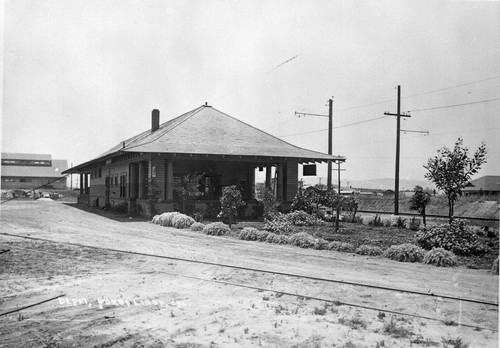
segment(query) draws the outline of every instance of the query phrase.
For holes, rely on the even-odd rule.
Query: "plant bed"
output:
[[[316,238],[321,238],[328,242],[338,241],[344,243],[349,243],[358,248],[363,245],[369,245],[385,250],[391,246],[415,242],[415,231],[393,227],[377,227],[351,223],[341,222],[339,233],[335,233],[334,226],[330,223],[320,226],[294,226],[294,233],[305,232]],[[457,256],[457,265],[477,269],[490,269],[493,262],[498,256],[498,237],[492,238],[485,236],[478,236],[482,243],[489,246],[489,250],[486,254],[479,256]],[[259,230],[263,230],[265,223],[256,221],[243,221],[234,226],[234,229],[240,230],[246,227],[252,227]]]

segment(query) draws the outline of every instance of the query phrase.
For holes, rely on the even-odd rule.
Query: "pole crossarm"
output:
[[[407,114],[398,114],[400,115],[396,114],[387,112],[384,112],[384,115],[392,116],[403,117],[411,117],[411,115]]]
[[[425,131],[409,130],[401,129],[400,132],[409,133],[421,133],[429,135],[429,131]]]
[[[329,115],[317,114],[309,113],[305,113],[295,112],[295,116],[302,117],[308,116],[319,117],[329,117]]]

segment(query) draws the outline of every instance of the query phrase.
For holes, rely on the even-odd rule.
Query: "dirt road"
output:
[[[459,324],[498,329],[498,307],[310,280],[179,261],[154,258],[64,244],[70,243],[220,263],[419,291],[498,302],[498,277],[488,272],[463,268],[443,269],[425,265],[400,263],[384,259],[330,251],[306,250],[293,247],[207,236],[200,233],[161,227],[147,222],[110,215],[98,215],[79,209],[77,205],[52,202],[8,202],[2,205],[1,232],[46,239],[54,242],[28,240],[1,234],[2,248],[11,250],[0,255],[1,283],[0,313],[60,295],[64,296],[49,302],[1,317],[0,342],[2,346],[18,346],[177,347],[216,347],[255,346],[276,347],[345,346],[356,347],[453,346],[460,342],[469,343],[469,347],[496,347],[498,335],[495,331],[465,327]],[[285,295],[280,292],[294,293],[445,320],[445,323]],[[261,291],[216,283],[200,279],[217,280],[275,290]]]

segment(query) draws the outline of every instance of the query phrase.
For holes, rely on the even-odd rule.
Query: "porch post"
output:
[[[283,164],[278,164],[277,167],[277,180],[276,199],[279,201],[284,200],[283,193],[283,182],[284,172],[284,168]]]
[[[147,170],[147,166],[145,162],[141,161],[140,163],[139,161],[139,171],[138,175],[139,177],[139,181],[138,198],[144,198],[146,194],[146,190]]]
[[[268,165],[267,167],[266,165],[266,171],[265,186],[267,189],[271,189],[271,174],[272,166]]]
[[[88,181],[89,181],[88,178],[88,174],[84,174],[84,190],[85,194],[89,194],[89,190],[88,186],[89,188]]]
[[[169,160],[167,160],[166,172],[166,176],[165,180],[166,184],[166,188],[165,191],[166,195],[165,199],[168,200],[173,200],[174,183],[173,168],[173,161]]]
[[[129,193],[129,197],[133,199],[138,197],[139,184],[138,179],[138,164],[136,163],[131,163],[129,167],[130,172]]]
[[[285,200],[288,201],[292,201],[298,191],[298,162],[296,161],[289,161],[286,166],[286,194]]]
[[[80,178],[79,183],[80,195],[83,195],[84,192],[83,179],[84,181],[83,176],[84,174],[81,173],[79,174]]]

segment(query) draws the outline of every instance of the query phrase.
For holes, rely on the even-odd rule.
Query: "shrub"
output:
[[[383,222],[381,220],[381,216],[378,214],[376,214],[373,220],[369,221],[368,224],[370,226],[383,226]]]
[[[425,250],[416,245],[408,243],[399,245],[394,245],[387,249],[384,253],[384,257],[394,260],[402,262],[419,262],[423,259]]]
[[[319,250],[326,250],[328,246],[329,243],[325,240],[321,238],[319,238],[315,240],[315,244],[314,244],[313,248]]]
[[[203,214],[200,212],[195,212],[193,215],[193,217],[196,222],[200,222],[203,221]]]
[[[492,267],[491,271],[492,271],[493,274],[499,275],[499,258],[497,257],[494,261]]]
[[[406,228],[406,219],[402,217],[399,216],[394,223],[393,226],[399,228]]]
[[[467,220],[456,219],[449,223],[443,224],[427,229],[422,229],[415,235],[416,243],[423,248],[429,250],[433,248],[443,248],[452,252],[457,255],[462,255],[466,256],[484,254],[487,250],[481,243],[477,235],[467,225]]]
[[[293,231],[293,225],[287,220],[285,215],[281,213],[276,213],[276,214],[271,215],[270,220],[267,220],[263,230],[277,234],[290,235]]]
[[[257,240],[262,242],[266,241],[267,238],[270,233],[271,232],[265,231],[258,231],[257,234]]]
[[[294,225],[301,226],[311,226],[315,225],[316,220],[313,216],[302,210],[296,210],[285,215],[285,219],[290,222]]]
[[[213,223],[207,224],[202,230],[204,234],[211,235],[217,235],[215,236],[230,234],[231,230],[228,226],[221,222],[215,222]]]
[[[196,222],[193,218],[183,214],[178,214],[173,217],[172,222],[172,227],[176,228],[181,229],[189,227]]]
[[[383,252],[381,248],[376,246],[364,245],[362,245],[356,249],[355,252],[357,254],[364,255],[377,256],[382,254]]]
[[[417,231],[419,230],[421,222],[420,221],[420,220],[415,217],[412,217],[410,220],[409,225],[410,226],[408,226],[410,230]]]
[[[152,218],[151,223],[158,224],[160,223],[160,216],[162,215],[156,215]]]
[[[221,211],[218,216],[223,219],[226,219],[228,223],[230,228],[234,221],[236,222],[238,215],[238,209],[246,204],[242,200],[241,192],[239,190],[234,184],[233,186],[225,187],[223,190],[222,195],[220,199],[221,207]]]
[[[354,245],[350,243],[348,243],[337,241],[333,241],[329,243],[327,247],[328,250],[333,250],[341,252],[354,252],[356,249]]]
[[[258,232],[259,232],[256,228],[250,227],[245,227],[239,232],[238,237],[240,239],[245,240],[254,241],[258,240]]]
[[[199,222],[197,222],[193,223],[190,227],[190,229],[193,231],[201,231],[203,230],[205,226],[204,224]]]
[[[316,239],[312,236],[309,234],[304,232],[300,232],[292,235],[289,238],[289,244],[301,247],[302,248],[310,248],[314,247],[316,243]]]
[[[270,243],[281,244],[288,244],[289,242],[289,238],[286,236],[273,233],[270,232],[267,237],[266,240],[266,242]]]
[[[172,222],[173,218],[177,215],[178,215],[182,214],[178,212],[168,212],[161,214],[158,218],[158,224],[165,227],[172,227]],[[155,220],[156,216],[153,218],[153,222]]]
[[[453,253],[442,248],[434,248],[427,252],[424,257],[423,262],[427,264],[431,264],[440,267],[451,267],[456,266],[457,262],[456,256]]]

